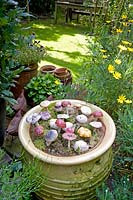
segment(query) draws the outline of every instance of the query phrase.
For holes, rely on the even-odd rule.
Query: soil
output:
[[[45,152],[46,153],[57,156],[73,156],[89,152],[90,151],[91,151],[99,145],[104,136],[106,128],[101,119],[97,119],[102,123],[102,128],[97,129],[91,128],[91,130],[92,136],[89,138],[85,138],[81,137],[77,134],[77,130],[74,132],[77,136],[76,140],[70,141],[70,148],[68,148],[68,141],[64,139],[63,140],[62,134],[64,133],[63,129],[58,135],[58,138],[48,146],[46,144],[44,137],[46,133],[50,130],[49,125],[49,121],[39,121],[39,125],[43,125],[41,126],[45,127],[44,134],[40,136],[35,136],[34,131],[35,125],[31,125],[30,130],[30,132],[31,138],[35,147]],[[75,141],[79,141],[77,140],[84,140],[89,145],[89,149],[88,150],[83,152],[76,151],[75,152],[73,148]],[[78,127],[83,126],[87,128],[89,128],[90,126],[88,127],[88,124],[79,124],[78,122]],[[77,122],[73,121],[75,120],[75,116],[74,115],[74,120],[72,117],[71,120],[74,124]],[[55,113],[53,113],[55,119]],[[54,109],[52,108],[51,108],[50,111]]]

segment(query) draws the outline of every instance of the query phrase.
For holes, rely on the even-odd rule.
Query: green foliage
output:
[[[33,32],[33,34],[26,36],[21,36],[21,34],[18,38],[18,44],[20,44],[16,47],[14,55],[14,61],[19,65],[23,65],[28,66],[32,64],[39,64],[37,63],[44,59],[46,53],[45,49],[40,43],[40,41],[36,41],[35,39],[35,35]]]
[[[31,193],[36,191],[40,188],[42,180],[41,179],[41,168],[39,168],[37,160],[35,160],[31,162],[26,162],[28,163],[21,165],[23,164],[19,161],[13,161],[11,164],[2,162],[2,159],[4,155],[4,153],[1,149],[0,152],[0,200],[8,200],[6,199],[15,200],[23,200],[21,199],[28,200],[30,197]]]
[[[32,78],[25,88],[26,88],[28,95],[31,98],[35,104],[39,104],[40,102],[45,100],[46,99],[50,96],[51,96],[56,99],[58,99],[61,95],[63,98],[63,88],[62,84],[59,79],[56,78],[52,75],[48,73],[45,75],[40,75]]]
[[[124,176],[120,178],[117,176],[115,176],[115,178],[112,182],[111,184],[110,182],[110,187],[105,184],[103,184],[101,188],[97,189],[97,194],[98,200],[128,200],[132,199],[132,193],[133,185],[129,183],[131,182],[130,181],[128,177]]]
[[[26,16],[26,14],[23,9],[21,9],[18,7],[14,7],[14,5],[9,5],[9,1],[5,0],[1,0],[0,3],[0,96],[3,97],[12,104],[14,103],[13,95],[10,91],[10,87],[14,85],[14,79],[22,70],[23,72],[24,67],[18,67],[20,68],[16,69],[16,63],[13,59],[13,58],[15,51],[16,46],[18,45],[17,42],[18,35],[20,35],[20,23],[19,23],[23,16]]]
[[[65,86],[64,87],[64,96],[65,94],[64,98],[69,99],[73,99],[86,100],[87,96],[87,94],[88,94],[86,89],[84,85],[83,83],[82,85],[82,81],[78,83],[77,84],[77,80],[75,83],[69,84]]]
[[[132,82],[133,78],[133,69],[132,65],[133,65],[132,55],[133,49],[132,42],[132,28],[130,28],[131,31],[128,33],[129,26],[124,26],[118,27],[110,34],[108,31],[110,26],[106,25],[101,28],[101,35],[95,40],[94,38],[93,42],[89,41],[89,47],[91,50],[91,61],[85,64],[83,76],[81,78],[81,82],[84,83],[88,91],[88,96],[87,100],[91,102],[100,106],[110,114],[114,116],[119,109],[124,109],[126,105],[132,104],[133,94],[133,86]],[[131,19],[126,19],[129,20]]]
[[[126,108],[124,111],[124,112],[119,111],[118,113],[117,130],[117,144],[119,144],[119,152],[122,153],[123,156],[127,156],[128,158],[129,154],[132,158],[133,154],[133,138],[132,140],[133,136],[133,109],[131,108]]]

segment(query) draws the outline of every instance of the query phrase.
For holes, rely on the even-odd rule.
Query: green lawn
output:
[[[47,64],[51,64],[56,66],[57,67],[65,67],[69,68],[72,72],[73,76],[73,78],[76,78],[82,71],[82,67],[84,63],[85,62],[89,60],[89,57],[87,45],[88,43],[86,34],[89,28],[76,25],[55,24],[54,24],[52,20],[34,20],[36,21],[31,21],[28,25],[32,26],[29,30],[30,33],[35,32],[37,41],[38,40],[40,40],[41,44],[46,47],[47,51],[47,55],[44,60],[40,63],[39,62],[39,66],[42,66]]]

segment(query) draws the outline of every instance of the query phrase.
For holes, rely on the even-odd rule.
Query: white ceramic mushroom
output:
[[[73,147],[75,151],[83,152],[88,150],[89,149],[89,145],[84,141],[82,140],[78,140],[80,141],[76,141]]]
[[[87,116],[88,116],[92,113],[91,108],[90,108],[87,106],[81,106],[81,109],[80,107],[82,114],[83,114]]]
[[[81,115],[77,115],[76,118],[76,120],[80,123],[87,123],[88,120],[86,116],[82,114]]]

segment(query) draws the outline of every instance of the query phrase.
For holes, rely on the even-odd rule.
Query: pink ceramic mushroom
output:
[[[100,111],[95,111],[92,113],[93,117],[98,118],[99,118],[103,117],[103,113]]]
[[[61,119],[57,119],[55,123],[59,128],[65,128],[66,126],[66,122],[65,121]]]
[[[44,131],[44,130],[43,126],[39,125],[34,128],[34,132],[36,136],[40,136],[43,135]]]
[[[95,111],[92,113],[91,114],[88,118],[89,123],[90,122],[94,120],[97,121],[95,120],[99,120],[98,119],[103,117],[103,113],[100,111]]]
[[[77,136],[73,133],[69,132],[65,132],[62,136],[64,139],[68,140],[68,149],[70,149],[70,141],[74,140],[74,138],[75,140]]]
[[[71,102],[69,101],[62,101],[62,106],[64,107],[71,106]]]

